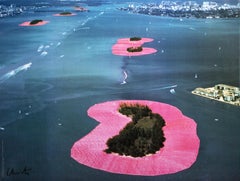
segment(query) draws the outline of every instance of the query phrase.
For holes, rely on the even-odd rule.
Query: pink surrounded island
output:
[[[141,40],[130,41],[130,38],[120,38],[122,39],[118,39],[117,42],[119,44],[136,44],[141,45],[148,42],[151,42],[155,39],[149,38],[141,38]]]
[[[53,14],[53,16],[61,16],[59,17],[64,16],[75,16],[77,14],[73,13],[69,14],[63,14],[59,13],[57,14]]]
[[[96,104],[89,108],[88,113],[89,116],[97,120],[100,124],[86,136],[74,143],[74,144],[71,150],[71,157],[81,164],[94,168],[114,173],[134,175],[151,176],[170,174],[184,170],[192,166],[192,164],[196,161],[200,144],[200,141],[197,135],[196,124],[191,118],[184,116],[180,110],[173,106],[164,103],[142,100],[119,100],[117,101],[113,101]],[[129,117],[121,114],[118,110],[121,103],[137,103],[142,105],[146,105],[151,109],[153,113],[157,113],[161,115],[165,121],[166,124],[163,128],[165,138],[164,147],[154,154],[141,157],[121,156],[117,154],[108,154],[104,151],[107,147],[106,143],[108,139],[118,134],[131,120]]]
[[[143,50],[140,52],[129,52],[128,53],[127,48],[132,47],[137,47],[141,46],[145,43],[153,41],[153,39],[151,38],[141,38],[141,40],[135,41],[130,41],[130,38],[120,38],[122,39],[118,39],[116,44],[114,44],[112,48],[112,52],[114,55],[127,56],[139,56],[143,55],[152,54],[157,52],[157,50],[153,48],[143,47]]]
[[[48,21],[43,21],[39,22],[36,24],[31,24],[30,25],[31,21],[28,21],[24,22],[18,25],[21,26],[41,26],[46,24],[50,22]]]

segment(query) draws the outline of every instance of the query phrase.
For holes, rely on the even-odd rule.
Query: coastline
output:
[[[233,102],[224,101],[223,99],[216,99],[208,96],[195,93],[192,91],[191,93],[195,95],[199,96],[213,100],[223,103],[232,105],[236,106],[240,106],[240,105],[237,105]]]
[[[213,87],[203,88],[201,88],[199,87],[190,92],[195,95],[196,95],[210,99],[228,104],[236,106],[240,106],[240,100],[239,95],[240,97],[240,92],[239,87],[236,87],[223,84],[218,84]]]

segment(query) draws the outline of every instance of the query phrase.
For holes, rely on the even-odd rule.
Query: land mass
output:
[[[193,93],[193,94],[205,97],[211,99],[212,99],[226,103],[238,106],[240,106],[240,92],[239,87],[236,87],[223,84],[218,84],[213,87],[205,88],[197,88],[191,92]]]
[[[71,150],[71,157],[78,162],[83,165],[113,173],[147,176],[154,176],[168,174],[172,174],[186,169],[192,166],[192,165],[196,160],[200,144],[200,141],[197,135],[197,125],[195,121],[184,115],[182,113],[179,109],[173,106],[163,103],[145,100],[118,100],[116,101],[112,101],[96,104],[92,106],[88,109],[88,115],[100,124],[85,136],[75,142]],[[108,154],[104,151],[107,147],[106,143],[108,139],[118,134],[126,125],[132,121],[130,117],[125,116],[119,113],[121,103],[146,105],[150,108],[152,112],[161,115],[165,121],[166,125],[163,127],[165,140],[164,143],[164,147],[162,148],[154,154],[150,154],[147,156],[142,157],[122,156],[118,154]]]
[[[118,8],[119,10],[148,15],[165,16],[184,18],[184,17],[188,18],[192,17],[199,18],[239,18],[240,16],[240,2],[236,5],[232,5],[226,4],[221,5],[215,2],[207,1],[205,1],[201,4],[199,4],[194,1],[187,1],[182,3],[178,1],[179,2],[167,1],[163,1],[160,3],[155,3],[141,4],[131,3],[128,7],[124,7]]]
[[[43,20],[37,19],[36,20],[32,20],[29,24],[31,25],[35,25],[39,23],[43,22]]]
[[[164,146],[163,143],[165,139],[162,127],[165,126],[165,122],[162,117],[158,114],[154,114],[148,106],[144,106],[139,104],[130,104],[122,103],[120,106],[119,112],[127,116],[132,118],[132,121],[125,126],[123,130],[121,130],[119,134],[111,138],[107,142],[108,148],[104,151],[107,153],[117,153],[121,155],[125,155],[135,157],[141,157],[145,156],[149,154],[153,154],[160,150]]]
[[[143,50],[142,46],[138,46],[140,47],[128,47],[127,50],[129,52],[141,52]]]
[[[60,15],[72,15],[72,13],[70,12],[61,12]]]

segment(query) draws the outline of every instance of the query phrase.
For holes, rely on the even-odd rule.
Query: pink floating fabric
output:
[[[116,44],[112,46],[112,52],[114,55],[125,56],[140,56],[155,53],[157,52],[157,50],[153,48],[143,47],[143,50],[140,52],[129,52],[128,53],[127,48],[132,47],[138,47],[143,45],[144,43],[153,41],[153,39],[149,38],[142,38],[141,40],[135,41],[130,41],[130,38],[121,38],[123,39],[118,39]]]
[[[151,176],[176,173],[190,167],[196,160],[198,153],[200,142],[196,132],[196,123],[191,119],[183,115],[179,109],[170,105],[158,102],[142,100],[120,100],[118,101],[114,101],[97,104],[89,108],[88,113],[89,116],[97,120],[100,124],[86,136],[74,143],[74,144],[71,150],[71,157],[81,164],[97,169],[103,170],[109,172],[123,174],[136,175]],[[136,158],[128,156],[121,156],[117,154],[108,154],[103,151],[107,148],[106,143],[108,139],[118,134],[120,130],[124,128],[127,123],[131,121],[130,118],[118,112],[119,106],[122,102],[127,103],[138,103],[142,105],[147,105],[153,112],[161,115],[167,124],[163,128],[163,129],[166,140],[164,143],[164,147],[154,154],[143,157],[138,157]]]
[[[128,53],[127,48],[131,47],[131,46],[124,44],[115,44],[112,48],[112,52],[114,55],[127,56],[138,56],[150,54],[157,52],[157,50],[153,48],[143,47],[142,46],[143,50],[140,52],[129,52]]]
[[[136,44],[134,43],[142,45],[143,44],[148,42],[152,42],[154,40],[151,38],[141,38],[141,40],[135,41],[130,41],[130,38],[120,38],[122,39],[118,39],[117,42],[119,44]]]
[[[30,22],[32,21],[26,21],[28,22],[24,22],[18,25],[21,26],[41,26],[46,24],[50,22],[48,21],[43,21],[36,24],[31,25]]]

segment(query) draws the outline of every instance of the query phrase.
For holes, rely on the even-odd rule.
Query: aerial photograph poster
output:
[[[0,181],[112,181],[240,181],[240,141],[239,136],[240,120],[240,0],[166,0],[0,0]]]

